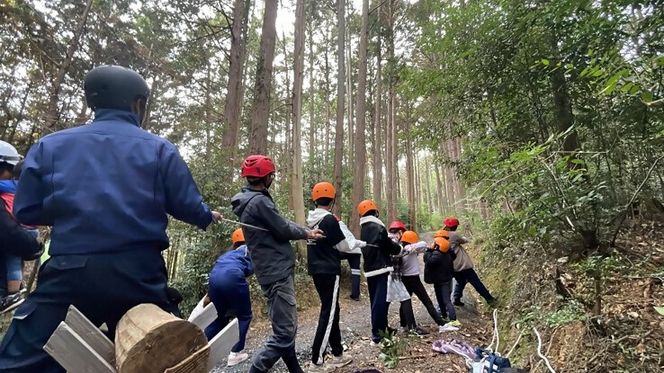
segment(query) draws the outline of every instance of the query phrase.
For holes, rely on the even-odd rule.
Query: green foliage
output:
[[[553,311],[545,310],[541,305],[533,305],[524,312],[521,315],[519,319],[515,321],[515,324],[537,325],[544,324],[552,328],[559,327],[577,321],[585,321],[587,316],[583,304],[575,300],[566,300]]]
[[[659,315],[664,316],[664,307],[654,307],[655,310]]]
[[[598,275],[603,276],[625,270],[626,267],[623,261],[618,255],[606,256],[593,255],[585,258],[578,262],[573,264],[574,269],[588,276],[594,276]]]
[[[386,368],[393,369],[397,367],[399,363],[400,357],[406,349],[407,345],[406,341],[398,337],[396,332],[380,331],[381,340],[380,345],[381,353],[379,354],[379,358],[384,364]]]

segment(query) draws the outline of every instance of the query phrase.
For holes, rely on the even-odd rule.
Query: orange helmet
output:
[[[334,199],[336,195],[336,189],[331,183],[327,182],[319,182],[313,187],[312,192],[312,201],[316,201],[321,198],[329,198]]]
[[[413,231],[406,231],[402,234],[401,241],[408,244],[413,244],[417,242],[418,242],[419,238],[417,233]]]
[[[436,248],[442,252],[444,253],[448,251],[449,249],[449,241],[445,239],[440,237],[436,237],[435,239],[434,237],[434,248]]]
[[[361,202],[357,205],[357,210],[360,216],[364,216],[367,212],[374,210],[378,211],[378,208],[374,201],[370,200],[365,200]]]
[[[449,239],[449,232],[443,229],[439,229],[441,230],[436,231],[433,236],[435,238],[440,238]]]
[[[232,243],[235,244],[239,242],[245,242],[245,240],[242,229],[240,228],[238,228],[232,233],[231,237]]]

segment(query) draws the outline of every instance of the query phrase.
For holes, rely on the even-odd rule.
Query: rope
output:
[[[542,342],[540,334],[538,332],[534,326],[533,328],[532,328],[536,336],[538,341],[537,354],[545,363],[545,364],[551,373],[556,373],[556,372],[552,367],[548,359],[541,351],[542,346]]]
[[[497,352],[498,350],[500,341],[499,336],[498,325],[497,314],[498,310],[494,308],[493,314],[493,318],[494,326],[492,339],[490,345],[486,349],[492,352]],[[496,345],[495,349],[494,351],[493,346],[495,341]]]
[[[505,358],[509,358],[509,357],[515,349],[518,344],[520,341],[523,335],[523,330],[521,330],[519,335],[516,341],[513,345],[511,349],[509,351],[505,356]]]

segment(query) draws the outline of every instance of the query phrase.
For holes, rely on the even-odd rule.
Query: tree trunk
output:
[[[388,108],[387,129],[388,129],[387,136],[388,141],[387,146],[390,149],[389,154],[389,161],[388,202],[388,212],[387,216],[389,221],[395,220],[397,213],[397,203],[399,184],[397,169],[398,169],[398,158],[396,118],[395,74],[394,63],[395,63],[394,44],[394,21],[393,0],[389,0],[387,8],[387,36],[388,46],[387,50],[388,54],[388,100],[389,104]]]
[[[304,42],[305,36],[304,32],[305,12],[304,0],[297,0],[296,5],[294,43],[294,77],[292,107],[293,133],[292,151],[293,155],[292,160],[291,178],[290,182],[291,186],[291,192],[296,222],[301,225],[305,225],[305,208],[303,194],[303,179],[302,160],[301,137],[302,97],[304,70]],[[305,258],[306,254],[306,245],[300,240],[297,245],[300,256]]]
[[[373,189],[373,198],[380,208],[382,200],[382,189],[383,185],[382,168],[382,161],[381,154],[382,150],[381,139],[382,135],[381,106],[382,95],[381,88],[382,70],[381,39],[380,34],[378,34],[378,38],[377,59],[376,57],[377,66],[374,101],[375,108],[374,125],[373,154],[373,174],[374,178]]]
[[[352,49],[351,40],[352,36],[350,30],[347,29],[346,40],[346,89],[347,105],[346,109],[348,132],[347,130],[348,152],[346,155],[346,165],[354,165],[354,155],[355,147],[354,143],[355,139],[355,135],[353,115],[354,110],[353,103],[353,97],[352,66],[351,53]],[[351,17],[350,9],[348,9],[347,14]]]
[[[243,74],[246,52],[246,47],[245,30],[248,26],[248,15],[251,5],[251,1],[247,0],[235,0],[232,16],[233,20],[231,31],[231,46],[229,54],[229,68],[227,92],[224,109],[224,120],[225,124],[222,136],[222,148],[227,150],[232,164],[235,157],[237,149],[237,144],[241,118],[243,98]]]
[[[436,161],[433,166],[434,166],[434,170],[436,175],[436,187],[437,185],[436,191],[438,203],[438,213],[443,214],[445,210],[444,201],[444,191],[445,186],[442,181],[441,175],[440,168]]]
[[[338,37],[337,44],[337,60],[338,64],[337,81],[337,103],[335,143],[334,180],[334,184],[337,191],[337,198],[340,202],[343,194],[342,185],[343,170],[342,168],[343,164],[344,120],[345,109],[344,105],[345,93],[345,33],[345,0],[337,0],[337,33]],[[336,203],[333,210],[336,215],[340,217],[341,209],[341,203]]]
[[[413,148],[412,143],[409,138],[411,128],[410,121],[410,116],[409,113],[405,119],[405,129],[406,137],[405,142],[406,164],[406,170],[407,180],[406,184],[408,207],[408,216],[411,227],[414,230],[416,226],[416,214],[417,206],[415,186],[415,164],[413,154]],[[406,110],[409,112],[410,108],[407,103]]]
[[[315,156],[316,154],[316,140],[315,135],[317,130],[315,120],[315,101],[314,97],[315,93],[314,88],[314,57],[313,46],[314,42],[313,35],[313,28],[310,21],[308,27],[309,36],[308,51],[309,73],[309,137],[308,166],[311,172],[315,172],[316,180],[321,179],[322,175],[320,175],[321,166],[316,164],[316,160],[320,158]]]
[[[254,92],[255,96],[252,109],[251,128],[251,134],[249,144],[249,151],[253,154],[267,154],[268,125],[270,108],[270,99],[272,80],[272,65],[274,57],[276,33],[276,20],[278,4],[277,0],[265,0],[265,6],[259,56],[257,63],[257,68]]]
[[[331,142],[330,130],[332,118],[330,99],[331,91],[329,53],[328,47],[330,43],[330,39],[329,34],[330,30],[328,29],[325,34],[326,35],[325,44],[324,63],[325,81],[324,85],[326,119],[325,124],[324,160],[324,166],[325,168],[329,167],[330,140]]]
[[[368,16],[369,0],[363,0],[362,11],[362,22],[359,49],[359,57],[358,76],[356,101],[356,122],[355,149],[352,199],[352,205],[356,206],[364,199],[366,152],[365,131],[366,109],[366,92],[367,70],[368,27]],[[351,214],[351,228],[356,236],[359,236],[359,214]]]
[[[79,41],[84,31],[88,16],[91,8],[93,4],[93,0],[88,0],[73,35],[68,44],[64,60],[60,64],[54,80],[52,88],[50,92],[47,106],[45,124],[45,129],[52,132],[62,128],[59,126],[55,126],[55,125],[59,118],[58,103],[60,93],[64,79],[72,62],[75,53],[78,47]]]

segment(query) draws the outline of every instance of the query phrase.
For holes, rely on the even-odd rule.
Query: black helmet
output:
[[[103,65],[95,68],[88,72],[85,78],[84,87],[86,101],[88,106],[93,109],[102,108],[125,110],[130,110],[131,104],[135,99],[140,98],[148,99],[150,91],[146,81],[136,72],[130,69],[116,65]]]

